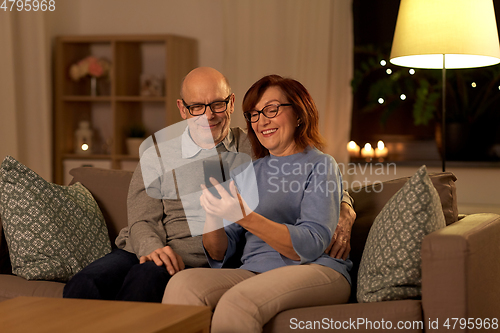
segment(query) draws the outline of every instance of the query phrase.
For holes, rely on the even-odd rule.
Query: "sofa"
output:
[[[500,316],[500,259],[500,216],[495,214],[478,214],[459,216],[457,208],[456,178],[451,172],[430,174],[431,181],[438,192],[447,226],[423,237],[421,249],[422,296],[417,298],[368,303],[356,303],[356,288],[357,274],[367,237],[373,222],[386,203],[406,182],[408,178],[397,179],[350,190],[357,216],[352,232],[350,257],[354,264],[351,274],[353,282],[352,295],[348,304],[320,306],[287,310],[276,315],[264,328],[264,332],[290,332],[305,329],[309,331],[332,329],[367,331],[401,330],[406,332],[439,331],[463,332],[470,330],[455,320],[455,329],[453,318],[470,318],[490,321]],[[73,177],[72,183],[80,182],[91,192],[102,212],[107,225],[109,236],[113,243],[119,231],[127,225],[126,198],[132,172],[120,170],[110,170],[86,167],[73,169],[70,173]],[[7,245],[0,225],[0,301],[19,296],[62,297],[64,283],[49,281],[29,281],[12,274]],[[447,318],[449,326],[445,326]]]

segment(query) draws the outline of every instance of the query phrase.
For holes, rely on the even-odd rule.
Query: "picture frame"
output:
[[[140,96],[164,96],[164,79],[158,75],[150,74],[142,74],[140,80]]]

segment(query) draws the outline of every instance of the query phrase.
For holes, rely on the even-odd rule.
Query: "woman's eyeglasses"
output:
[[[260,114],[262,114],[269,119],[277,116],[279,112],[279,108],[282,106],[291,106],[294,104],[288,103],[284,104],[271,104],[266,106],[261,110],[253,110],[245,112],[244,111],[244,116],[246,120],[252,123],[253,123],[257,122],[260,118]]]

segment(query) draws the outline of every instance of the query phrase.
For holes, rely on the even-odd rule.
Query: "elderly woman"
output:
[[[203,268],[181,271],[173,277],[166,289],[163,302],[173,304],[207,305],[215,309],[212,321],[212,332],[259,332],[266,323],[279,312],[300,307],[342,303],[348,300],[350,292],[350,278],[348,272],[352,264],[349,260],[335,259],[324,253],[338,223],[342,189],[341,176],[334,158],[317,150],[323,146],[318,126],[318,111],[310,95],[303,85],[294,80],[271,74],[259,80],[247,91],[243,103],[243,109],[256,160],[253,165],[257,182],[248,186],[258,191],[258,206],[246,202],[246,182],[231,182],[229,192],[214,180],[211,180],[220,195],[220,199],[209,192],[204,185],[200,201],[207,214],[206,223],[208,232],[203,235],[203,243],[211,268],[219,268],[236,253],[239,245],[244,245],[240,269],[217,269]]]

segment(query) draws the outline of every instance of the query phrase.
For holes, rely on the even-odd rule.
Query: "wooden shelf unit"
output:
[[[175,101],[180,97],[180,86],[183,78],[187,73],[198,65],[198,48],[196,40],[189,38],[172,35],[92,35],[90,36],[62,36],[57,38],[55,43],[54,118],[54,181],[65,186],[65,174],[64,161],[69,160],[81,160],[82,165],[90,165],[92,160],[108,160],[111,168],[122,169],[122,161],[138,161],[138,157],[133,157],[127,154],[125,142],[127,129],[136,122],[146,125],[147,136],[165,127],[182,120]],[[99,85],[103,86],[102,95],[91,96],[90,85],[90,77],[86,76],[77,82],[70,79],[69,70],[71,66],[89,55],[107,59],[112,66],[107,79],[99,79]],[[93,154],[75,154],[75,132],[79,122],[89,120],[94,133]],[[163,78],[163,96],[140,96],[141,74],[157,75]]]

